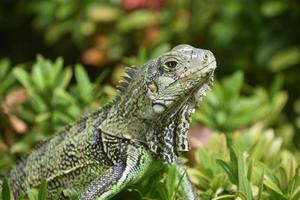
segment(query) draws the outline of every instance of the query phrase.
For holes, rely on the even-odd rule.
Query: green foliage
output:
[[[197,150],[196,157],[198,165],[195,169],[189,169],[193,182],[203,191],[202,195],[203,199],[225,199],[230,197],[234,198],[249,199],[298,199],[300,186],[299,177],[299,161],[287,150],[280,147],[280,138],[274,138],[272,130],[266,130],[264,131],[261,124],[257,124],[250,129],[242,132],[235,132],[227,142],[225,136],[216,133],[211,136],[207,147],[201,147]]]
[[[0,101],[2,101],[8,93],[8,92],[12,90],[15,86],[16,81],[15,78],[11,72],[10,61],[7,59],[1,59],[0,62],[0,78],[1,82],[0,87]]]
[[[47,188],[47,182],[44,180],[37,189],[33,188],[32,189],[28,189],[27,192],[26,197],[24,193],[16,199],[20,200],[26,200],[24,199],[31,200],[46,200]],[[0,198],[2,200],[8,200],[12,199],[10,195],[10,189],[7,181],[5,180],[3,185],[2,192],[0,189],[2,196],[2,198]],[[50,199],[54,200],[58,200],[59,198],[59,196],[57,195]]]
[[[7,180],[5,179],[2,186],[1,194],[2,200],[9,200],[11,199],[10,192],[10,188]]]
[[[86,72],[81,65],[75,65],[74,78],[76,84],[70,84],[73,75],[71,67],[63,67],[63,61],[60,57],[53,62],[38,55],[37,60],[29,71],[23,66],[16,66],[12,71],[7,60],[2,60],[1,77],[13,85],[3,87],[2,93],[3,98],[8,95],[7,93],[21,88],[25,88],[27,94],[27,98],[20,111],[13,113],[18,116],[22,123],[26,123],[29,128],[22,139],[10,144],[9,151],[0,151],[1,158],[0,159],[1,167],[5,169],[13,162],[11,155],[15,155],[27,153],[33,146],[33,145],[50,137],[64,126],[73,122],[86,113],[94,111],[102,105],[103,105],[113,98],[115,92],[109,85],[101,85],[101,89],[99,82],[104,79],[100,75],[97,82],[92,83]],[[3,127],[8,127],[4,124],[11,118],[11,113],[5,113],[0,117],[3,122]],[[10,130],[5,137],[1,138],[0,142],[5,140],[8,136],[10,140],[14,140],[13,130]]]
[[[2,50],[0,56],[10,57],[12,63],[7,59],[0,59],[0,174],[4,175],[20,156],[30,151],[35,144],[48,138],[67,124],[79,119],[84,114],[95,110],[110,101],[116,95],[112,85],[116,84],[124,67],[121,63],[139,66],[147,60],[157,56],[179,43],[187,43],[197,47],[209,49],[215,54],[219,66],[216,71],[217,79],[214,86],[193,116],[193,124],[210,128],[210,133],[208,142],[196,149],[194,167],[188,170],[197,186],[202,199],[300,199],[299,160],[300,116],[299,67],[299,3],[295,1],[262,0],[244,1],[229,0],[225,1],[184,0],[172,1],[165,0],[159,1],[128,0],[114,1],[105,0],[73,1],[50,0],[5,1],[0,7],[1,41]],[[181,178],[174,176],[176,170],[173,166],[156,176],[149,174],[146,180],[119,195],[114,199],[180,199],[180,195],[177,191]],[[38,189],[30,189],[27,193],[28,199],[44,199],[46,182]],[[31,66],[32,56],[39,51],[54,57],[58,55],[65,58],[65,65],[61,58],[52,61],[41,56]],[[4,182],[1,199],[10,199],[8,185]],[[85,66],[74,64],[80,57]],[[25,65],[14,65],[20,61]],[[97,72],[98,76],[93,76],[93,72]]]
[[[58,59],[54,62],[47,60],[40,56],[37,57],[37,62],[33,65],[31,73],[27,72],[22,68],[15,68],[14,73],[17,79],[28,92],[29,100],[24,106],[24,111],[21,113],[22,117],[32,124],[37,124],[37,129],[47,135],[52,134],[65,125],[74,121],[79,118],[85,112],[94,110],[98,107],[95,103],[99,96],[95,91],[96,85],[92,83],[80,64],[75,66],[75,79],[77,84],[70,87],[70,92],[67,91],[69,86],[72,74],[71,67],[63,68],[63,63],[62,59]]]
[[[284,92],[275,90],[273,96],[263,89],[262,88],[248,89],[249,91],[247,95],[242,95],[242,88],[245,85],[243,81],[243,73],[238,72],[220,81],[216,81],[213,87],[213,91],[209,92],[203,103],[201,104],[200,108],[194,115],[194,121],[203,123],[214,129],[222,131],[232,131],[240,128],[249,126],[258,121],[263,121],[267,126],[277,121],[276,118],[281,111],[287,100],[287,94]]]
[[[14,74],[18,80],[27,91],[30,100],[26,104],[26,112],[22,112],[22,117],[32,124],[39,124],[39,130],[46,134],[51,134],[64,124],[71,122],[73,120],[80,115],[80,110],[73,106],[74,103],[73,98],[68,98],[64,96],[66,88],[70,81],[72,72],[70,68],[63,69],[63,63],[62,59],[57,59],[53,64],[50,60],[45,60],[42,56],[38,56],[37,61],[32,68],[32,72],[28,73],[25,69],[20,67],[14,69]]]
[[[252,199],[252,193],[250,183],[247,176],[245,176],[249,174],[251,175],[246,162],[245,161],[245,157],[239,146],[238,147],[234,147],[230,148],[230,161],[231,162],[227,163],[222,160],[217,160],[217,162],[222,168],[226,173],[230,180],[232,184],[237,185],[238,189],[238,196],[239,196],[244,199]]]
[[[47,189],[46,191],[47,187],[47,183],[44,179],[41,184],[40,184],[38,196],[38,200],[46,200],[46,195]]]

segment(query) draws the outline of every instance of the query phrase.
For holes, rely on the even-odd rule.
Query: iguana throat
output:
[[[173,162],[180,152],[189,150],[187,133],[189,128],[190,121],[190,117],[200,99],[210,87],[212,83],[214,70],[216,67],[216,62],[212,53],[208,50],[198,49],[188,45],[178,45],[170,51],[155,59],[151,60],[138,68],[128,69],[123,82],[117,99],[110,110],[107,117],[99,127],[104,132],[118,137],[125,138],[143,143],[160,159],[164,162],[169,163]]]

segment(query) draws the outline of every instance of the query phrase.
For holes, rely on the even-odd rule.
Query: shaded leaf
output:
[[[9,184],[7,180],[8,179],[4,179],[2,187],[2,200],[8,200],[12,199],[10,197],[10,189]]]

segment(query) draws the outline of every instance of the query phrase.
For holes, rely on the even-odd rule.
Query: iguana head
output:
[[[212,82],[214,69],[216,68],[216,62],[212,53],[208,50],[198,49],[188,45],[178,45],[169,52],[165,53],[155,60],[145,64],[146,67],[145,72],[144,79],[147,91],[148,103],[143,106],[144,108],[139,111],[141,111],[140,115],[146,119],[161,120],[161,118],[169,117],[174,114],[182,107],[189,103],[193,102],[194,104],[198,102]]]
[[[189,127],[191,113],[193,112],[196,105],[209,87],[213,80],[213,73],[216,67],[215,57],[210,51],[196,48],[189,45],[180,45],[155,59],[149,61],[139,68],[128,69],[124,79],[126,80],[121,86],[121,91],[117,100],[115,110],[119,110],[119,115],[123,115],[123,120],[127,120],[126,125],[118,129],[127,129],[117,135],[134,140],[141,140],[161,159],[166,162],[173,162],[176,156],[179,152],[188,150],[187,132]]]

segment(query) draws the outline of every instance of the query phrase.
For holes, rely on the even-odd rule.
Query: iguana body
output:
[[[210,51],[194,48],[188,45],[180,45],[156,59],[151,60],[139,68],[129,68],[124,78],[125,80],[120,86],[120,92],[117,98],[107,106],[100,110],[84,117],[79,121],[68,127],[48,141],[34,150],[14,167],[8,175],[8,179],[14,195],[16,197],[30,187],[36,187],[45,179],[48,183],[48,195],[53,195],[59,188],[63,188],[67,191],[79,193],[82,200],[103,199],[109,199],[129,184],[136,182],[147,172],[151,164],[156,161],[161,161],[165,163],[177,163],[180,174],[184,172],[184,168],[178,161],[178,156],[181,152],[188,151],[187,133],[189,126],[190,116],[200,98],[212,82],[213,72],[216,67],[215,58]],[[190,200],[198,199],[196,192],[185,174],[182,183],[184,192],[183,197]]]

